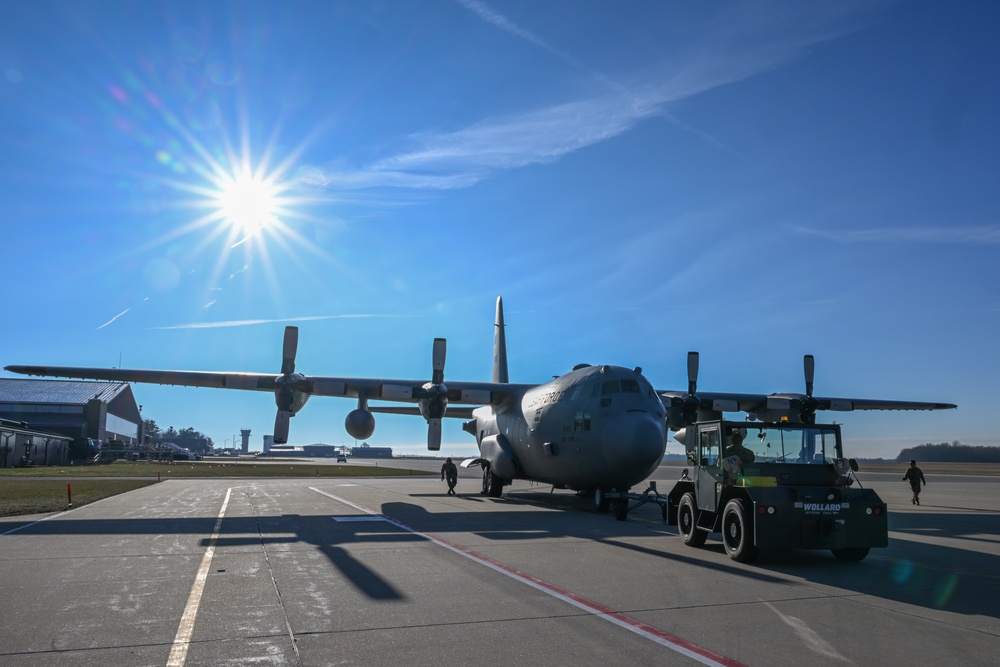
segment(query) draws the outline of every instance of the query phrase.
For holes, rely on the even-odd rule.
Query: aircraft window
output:
[[[621,382],[621,389],[623,393],[640,393],[639,383],[635,380],[631,379],[622,379]]]
[[[602,394],[605,395],[620,393],[621,389],[620,384],[618,380],[611,380],[609,381],[605,381],[602,386]]]
[[[590,413],[586,412],[577,412],[575,415],[574,431],[590,431]]]

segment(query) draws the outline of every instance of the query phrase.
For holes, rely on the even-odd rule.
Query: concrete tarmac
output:
[[[729,561],[716,535],[700,550],[685,546],[652,505],[635,509],[620,523],[571,493],[518,481],[500,500],[480,496],[478,476],[465,470],[454,498],[437,478],[171,480],[31,523],[24,518],[0,520],[0,665],[15,667],[59,665],[530,665],[994,665],[1000,646],[1000,477],[930,477],[919,507],[913,505],[901,474],[860,474],[862,483],[876,489],[889,504],[890,544],[859,563],[841,563],[826,552],[765,553],[751,566]],[[654,477],[661,492],[668,491],[679,469],[663,466]]]

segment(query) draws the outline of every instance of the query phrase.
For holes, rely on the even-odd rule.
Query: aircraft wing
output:
[[[815,361],[813,355],[803,355],[803,365],[806,393],[753,394],[725,392],[697,393],[697,380],[699,364],[699,354],[693,351],[688,353],[688,391],[674,390],[656,391],[667,410],[668,428],[678,430],[699,419],[699,413],[747,412],[764,421],[781,421],[786,419],[794,422],[814,423],[816,410],[846,411],[861,410],[931,410],[954,409],[956,405],[952,403],[813,396]]]
[[[154,384],[274,392],[279,387],[281,375],[240,372],[187,371],[19,365],[9,365],[4,368],[10,372],[32,376],[118,381]],[[409,380],[295,375],[295,383],[300,390],[312,396],[364,398],[389,401],[418,402],[426,380]],[[448,401],[478,405],[499,405],[511,396],[532,386],[503,383],[450,381],[446,384]]]
[[[699,404],[698,409],[712,411],[757,413],[757,412],[792,409],[797,403],[803,403],[810,400],[815,402],[815,410],[849,411],[858,410],[908,410],[912,411],[954,409],[956,405],[951,403],[832,397],[809,397],[804,394],[755,394],[716,392],[698,392],[697,397]],[[658,391],[666,408],[683,403],[688,399],[688,393],[681,391]]]
[[[448,404],[508,406],[533,385],[515,385],[500,381],[488,382],[444,382],[446,343],[444,338],[435,338],[432,352],[432,376],[430,381],[316,376],[309,376],[295,372],[295,360],[298,343],[298,327],[287,326],[284,332],[280,374],[70,367],[13,365],[4,368],[10,372],[38,376],[73,378],[272,392],[277,406],[273,441],[278,445],[287,442],[290,420],[312,396],[325,396],[355,398],[359,406],[346,417],[345,428],[356,439],[366,439],[374,432],[375,422],[368,405],[369,400],[413,403],[415,410],[401,410],[403,414],[420,413],[428,422],[428,447],[431,451],[440,449],[441,418],[447,415]],[[452,416],[471,414],[471,407],[459,407]]]

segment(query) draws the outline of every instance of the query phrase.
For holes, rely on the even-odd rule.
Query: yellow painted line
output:
[[[208,547],[203,557],[178,627],[167,663],[167,667],[183,667],[186,661],[187,655],[208,573],[210,569],[224,516],[230,499],[232,488],[228,488],[224,501],[218,515]]]

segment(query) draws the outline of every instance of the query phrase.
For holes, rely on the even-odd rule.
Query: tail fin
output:
[[[503,311],[502,297],[498,297],[496,307],[495,336],[493,358],[493,369],[492,382],[497,383],[509,383],[508,372]]]

